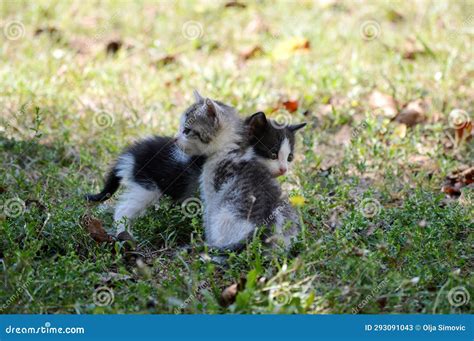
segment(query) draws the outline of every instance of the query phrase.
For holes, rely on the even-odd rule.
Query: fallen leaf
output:
[[[225,307],[226,307],[234,303],[238,292],[238,284],[234,283],[223,290],[221,294],[221,305]]]
[[[454,187],[449,185],[444,185],[441,190],[445,193],[450,197],[458,197],[462,194],[461,193],[460,189]]]
[[[469,167],[465,165],[460,167],[452,172],[446,177],[450,184],[452,185],[458,183],[460,183],[465,186],[466,185],[472,184],[474,181],[474,167]]]
[[[90,235],[95,241],[100,243],[105,242],[112,242],[113,240],[112,236],[109,235],[104,229],[101,221],[87,214],[86,214],[82,217],[81,221],[81,225],[86,228]]]
[[[176,56],[174,55],[166,55],[157,59],[154,63],[154,65],[158,67],[162,67],[170,64],[175,62],[176,60]]]
[[[400,124],[394,129],[393,134],[393,135],[401,139],[403,139],[406,137],[407,129],[407,125],[405,124]]]
[[[425,53],[425,50],[423,49],[412,47],[406,47],[402,55],[403,58],[409,60],[415,60],[418,55],[421,55]]]
[[[408,127],[412,127],[417,124],[424,122],[426,118],[425,116],[426,108],[426,103],[422,99],[418,99],[410,102],[406,104],[400,112],[395,118],[395,121],[407,125]]]
[[[282,103],[283,107],[289,112],[292,113],[298,110],[299,105],[297,100],[289,100]]]
[[[372,109],[380,111],[385,116],[391,118],[395,117],[397,114],[397,106],[396,102],[392,96],[382,93],[376,90],[370,94],[369,99],[369,105]]]
[[[307,52],[310,48],[310,41],[305,38],[298,37],[294,37],[283,41],[278,44],[274,49],[272,54],[275,58],[280,59],[285,59],[289,58],[296,53],[303,52]]]
[[[397,11],[393,9],[389,9],[386,14],[388,20],[394,23],[400,22],[404,20],[404,16],[400,13]]]
[[[261,54],[262,54],[263,51],[261,47],[257,45],[255,46],[251,46],[242,50],[239,54],[242,59],[247,60],[255,57]]]
[[[455,126],[455,141],[457,146],[460,146],[463,142],[468,140],[471,136],[471,134],[473,131],[473,125],[472,123],[469,119],[468,121],[461,125]]]
[[[45,27],[41,27],[36,30],[34,34],[36,36],[38,36],[42,34],[46,34],[50,36],[51,38],[57,42],[59,42],[62,38],[61,32],[55,27],[51,26],[47,26]]]
[[[402,56],[404,59],[413,60],[419,55],[425,54],[426,52],[424,46],[419,44],[416,40],[417,39],[409,38],[405,41]]]
[[[116,54],[121,47],[122,47],[123,43],[121,40],[113,40],[106,44],[106,53],[109,54]]]
[[[236,1],[229,1],[223,6],[226,8],[242,8],[242,9],[247,7],[247,5],[243,3]]]

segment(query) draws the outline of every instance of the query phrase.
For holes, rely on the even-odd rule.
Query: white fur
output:
[[[220,248],[225,248],[239,243],[246,239],[255,229],[254,225],[248,221],[236,218],[236,213],[232,211],[232,208],[227,206],[223,206],[214,214],[210,215],[208,228],[206,228],[206,236],[207,242],[210,246]]]
[[[145,211],[145,209],[160,198],[161,194],[160,190],[151,191],[153,190],[148,190],[137,184],[133,184],[128,186],[125,192],[119,197],[119,201],[115,209],[114,218],[114,222],[117,228],[117,235],[126,230],[131,234],[130,229],[127,229],[131,220],[140,215]]]
[[[190,159],[190,157],[186,154],[179,148],[173,148],[172,157],[177,163],[187,163]]]
[[[122,179],[121,183],[125,185],[126,186],[129,184],[133,183],[133,171],[135,162],[134,158],[132,154],[124,154],[118,158],[116,169],[117,169],[117,176],[122,178]]]
[[[238,213],[233,211],[233,207],[225,204],[224,195],[233,187],[232,180],[228,182],[217,192],[214,189],[213,178],[218,162],[223,159],[219,157],[211,157],[206,163],[200,178],[201,182],[201,193],[204,204],[204,222],[206,238],[206,242],[211,246],[223,249],[239,243],[244,240],[255,230],[256,226],[249,221],[238,218]],[[241,158],[246,157],[245,153]]]
[[[242,160],[247,161],[249,161],[253,159],[255,155],[253,148],[248,148],[245,152],[243,156],[242,155]]]
[[[289,168],[291,164],[288,160],[288,157],[291,152],[291,148],[289,140],[286,137],[281,144],[278,153],[278,159],[274,160],[262,157],[258,157],[258,159],[270,172],[274,176],[278,176],[283,175],[288,172]]]
[[[115,208],[114,217],[114,223],[117,229],[116,233],[117,235],[127,230],[131,234],[130,230],[128,229],[130,221],[144,212],[145,209],[160,198],[161,194],[160,190],[148,190],[133,181],[133,171],[135,162],[132,154],[125,154],[118,159],[117,166],[117,175],[122,178],[122,183],[126,188],[125,192],[119,196],[119,200]]]

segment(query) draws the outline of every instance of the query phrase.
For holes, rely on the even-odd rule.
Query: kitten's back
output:
[[[204,159],[201,157],[190,157],[185,154],[175,145],[174,138],[168,137],[154,136],[139,142],[131,146],[124,154],[133,156],[134,163],[133,168],[133,180],[145,188],[156,188],[157,185],[162,193],[170,196],[177,201],[189,195],[196,189],[197,185],[193,185],[197,182]]]

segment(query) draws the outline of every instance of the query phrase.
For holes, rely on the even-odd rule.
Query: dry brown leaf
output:
[[[170,64],[176,61],[176,56],[174,55],[164,55],[156,60],[154,63],[154,65],[158,67],[162,67]]]
[[[455,132],[455,139],[456,143],[458,146],[471,137],[471,133],[473,132],[473,126],[471,121],[469,121],[463,125],[459,127],[456,127]]]
[[[417,48],[406,48],[402,55],[404,59],[411,60],[415,60],[418,55],[420,55],[424,54],[425,51],[423,49]]]
[[[406,104],[397,116],[396,115],[395,121],[406,125],[409,127],[412,127],[417,124],[424,122],[426,118],[425,113],[426,115],[426,103],[421,99],[417,99]]]
[[[447,194],[451,198],[457,198],[462,194],[461,190],[463,187],[470,186],[474,183],[474,167],[470,166],[463,165],[449,174],[446,178],[446,184],[442,187],[441,191]]]
[[[441,190],[449,196],[452,197],[458,197],[462,194],[461,193],[460,189],[449,185],[444,185]]]
[[[369,105],[372,109],[381,111],[385,117],[394,118],[397,114],[397,106],[396,102],[392,96],[382,93],[376,89],[370,94],[369,99]]]
[[[108,42],[106,46],[106,53],[109,54],[116,54],[121,47],[123,46],[123,42],[120,40],[113,40],[109,42]]]
[[[474,167],[472,167],[462,166],[447,176],[447,180],[449,180],[450,184],[460,183],[464,185],[468,185],[474,182]]]
[[[226,307],[234,303],[238,292],[238,284],[234,283],[223,290],[221,294],[221,305],[225,307]]]
[[[310,43],[308,39],[299,37],[294,37],[283,41],[277,44],[277,46],[273,49],[272,54],[275,58],[280,59],[285,59],[289,58],[295,54],[301,52],[307,52],[310,48]]]
[[[263,51],[261,47],[257,45],[255,46],[251,46],[242,50],[239,54],[242,59],[247,60],[255,57],[261,54],[262,54]]]
[[[425,54],[426,53],[425,48],[417,43],[416,39],[408,39],[405,43],[403,49],[403,53],[402,55],[404,59],[413,60],[419,55]]]
[[[229,1],[223,6],[226,8],[239,8],[243,9],[247,7],[247,5],[243,3],[236,1]]]
[[[95,241],[100,243],[105,242],[112,242],[113,240],[112,236],[109,235],[104,229],[101,221],[87,214],[83,216],[81,221],[81,225],[86,228],[86,229],[90,235]]]

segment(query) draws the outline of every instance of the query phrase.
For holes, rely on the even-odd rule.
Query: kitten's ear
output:
[[[293,132],[295,132],[300,129],[307,125],[306,121],[305,123],[304,123],[293,125],[288,126],[288,129]]]
[[[245,122],[248,126],[250,135],[254,136],[258,136],[262,134],[267,125],[267,120],[265,114],[262,112],[258,112],[247,118]]]
[[[215,104],[211,99],[207,98],[206,98],[205,102],[206,112],[207,116],[211,118],[217,118],[217,109]]]
[[[194,97],[196,102],[198,103],[203,101],[204,99],[196,89],[194,89],[193,92]]]

